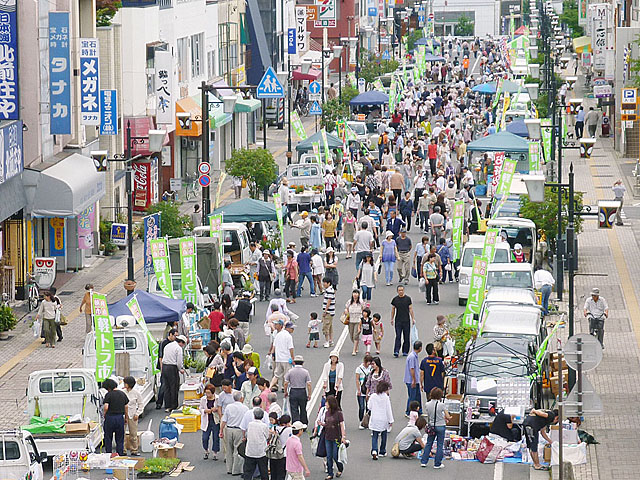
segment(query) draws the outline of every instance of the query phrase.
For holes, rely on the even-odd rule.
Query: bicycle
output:
[[[192,199],[197,197],[197,193],[198,179],[197,175],[195,174],[187,174],[185,180],[183,181],[183,185],[185,188],[185,198],[188,202],[191,198]]]
[[[28,310],[32,311],[38,308],[38,305],[40,301],[40,294],[38,285],[34,275],[30,273],[27,273],[28,279],[28,291],[27,300]]]
[[[309,102],[305,101],[298,101],[296,105],[296,110],[298,113],[300,117],[304,117],[308,116],[310,107]]]

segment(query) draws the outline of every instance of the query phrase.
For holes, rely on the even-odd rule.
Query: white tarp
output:
[[[41,171],[29,169],[24,170],[24,181],[28,199],[27,211],[34,217],[74,217],[103,197],[106,192],[106,181],[104,172],[97,172],[92,159],[80,154],[74,153],[48,168]]]

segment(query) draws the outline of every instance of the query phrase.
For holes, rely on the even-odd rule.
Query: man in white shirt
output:
[[[251,422],[254,420],[254,408],[261,408],[262,399],[256,396],[248,406],[248,410],[246,411],[244,415],[241,423],[240,428],[243,432],[246,432],[249,424]],[[268,415],[263,415],[263,422],[269,426],[269,420]]]
[[[243,476],[243,480],[252,480],[256,467],[258,468],[261,480],[268,480],[268,460],[266,455],[266,451],[270,432],[269,427],[263,422],[264,412],[261,408],[254,408],[253,412],[254,416],[254,420],[249,423],[245,435],[246,441],[246,446]]]
[[[549,299],[555,280],[552,274],[548,271],[542,268],[538,268],[534,274],[534,283],[537,290],[541,291],[542,297],[541,301],[543,308],[544,315],[548,315],[548,305]]]
[[[288,209],[289,197],[289,192],[288,179],[285,177],[283,177],[280,187],[278,189],[278,193],[280,194],[280,198],[282,206],[282,212],[283,218],[286,218],[288,220],[289,224],[293,223],[289,208]]]
[[[360,229],[354,234],[354,247],[356,254],[356,272],[358,269],[361,262],[365,259],[367,254],[371,254],[375,246],[375,242],[373,234],[369,230],[369,223],[363,220],[360,224]]]
[[[168,343],[165,347],[163,352],[162,363],[161,380],[164,390],[164,400],[166,412],[169,413],[178,407],[178,395],[180,384],[179,372],[184,374],[183,353],[183,349],[187,342],[186,336],[178,335],[175,341]]]
[[[251,242],[249,246],[251,252],[249,256],[248,262],[250,271],[250,277],[257,295],[259,292],[259,282],[257,278],[258,268],[258,263],[262,257],[262,252],[257,246],[255,242]]]
[[[280,378],[284,386],[284,377],[288,370],[292,367],[294,355],[294,348],[293,339],[291,334],[296,326],[290,320],[283,326],[282,320],[278,319],[274,324],[277,333],[274,338],[272,346],[269,354],[274,354],[275,358],[275,364],[273,377],[271,381],[270,387],[272,391],[277,391]]]
[[[258,374],[256,367],[250,367],[247,371],[247,379],[242,383],[240,391],[243,395],[243,402],[247,407],[251,407],[254,398],[259,397],[261,392],[257,384]]]
[[[249,409],[242,402],[243,398],[241,393],[236,391],[233,395],[234,402],[226,407],[223,415],[221,419],[220,432],[220,438],[224,440],[225,446],[225,463],[228,474],[239,475],[243,472],[243,458],[239,455],[237,450],[238,446],[242,441],[244,436],[240,427],[245,413]]]

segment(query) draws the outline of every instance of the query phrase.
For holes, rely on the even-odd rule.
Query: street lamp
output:
[[[538,100],[539,92],[539,84],[537,83],[526,83],[528,84],[524,84],[524,86],[527,90],[530,98],[533,102]]]
[[[528,137],[532,140],[539,140],[541,137],[541,120],[537,118],[535,119],[525,119],[524,122],[528,131]]]
[[[540,77],[540,65],[535,63],[531,63],[530,65],[529,63],[529,68],[531,76],[535,79],[539,79]]]

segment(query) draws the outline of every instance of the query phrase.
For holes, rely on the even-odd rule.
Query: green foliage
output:
[[[521,206],[520,213],[522,217],[530,219],[535,223],[537,230],[544,234],[551,249],[555,251],[555,238],[557,234],[558,198],[558,192],[552,187],[545,187],[545,193],[544,202],[536,203],[529,201],[529,196],[523,195],[520,200]],[[568,198],[564,197],[562,201],[562,231],[565,232],[568,224]],[[577,213],[581,211],[583,207],[583,192],[574,192],[575,199],[574,210]],[[582,230],[583,217],[574,214],[574,224],[575,234],[579,234]]]
[[[111,231],[111,226],[113,222],[107,220],[101,217],[99,227],[100,239],[102,243],[104,243],[110,239]]]
[[[107,0],[97,0],[96,5],[96,27],[103,27],[110,26],[113,18],[117,12],[122,6],[121,1]]]
[[[539,94],[538,99],[534,102],[538,111],[538,118],[547,118],[549,115],[549,111],[548,98],[547,94]]]
[[[462,14],[459,18],[457,23],[455,27],[455,35],[460,36],[470,36],[474,34],[474,24],[468,16]]]
[[[14,329],[17,324],[17,318],[14,313],[10,306],[4,306],[0,308],[0,331],[5,332]]]
[[[399,63],[395,60],[382,60],[380,55],[377,55],[367,51],[365,51],[361,54],[359,78],[364,78],[368,83],[372,83],[379,77],[387,73],[393,72],[398,69]]]
[[[350,101],[359,94],[359,93],[358,89],[353,87],[349,85],[346,85],[342,87],[342,92],[340,98],[340,102],[343,104],[348,106]]]
[[[629,85],[633,86],[640,87],[640,74],[639,76],[640,68],[640,58],[631,58],[629,64],[630,68],[630,72]],[[638,35],[634,41],[636,48],[640,45],[640,35]]]
[[[415,49],[415,42],[424,37],[423,30],[421,27],[410,32],[408,36],[407,37],[407,50],[410,51]]]
[[[258,198],[261,191],[275,181],[277,177],[278,167],[270,151],[261,148],[257,149],[248,149],[244,148],[234,150],[230,158],[226,160],[226,169],[227,173],[233,176],[247,179],[251,198]]]
[[[578,6],[576,0],[564,0],[563,5],[563,13],[559,17],[560,22],[566,24],[571,30],[571,37],[576,38],[584,35],[584,29],[578,23]]]
[[[457,317],[458,322],[458,326],[449,332],[453,339],[454,339],[456,352],[460,354],[464,353],[466,345],[471,338],[475,337],[477,333],[475,328],[462,325],[462,315],[457,316],[454,314],[448,315],[448,321],[450,322]]]
[[[118,251],[118,246],[113,243],[110,239],[108,239],[103,242],[105,255],[110,256],[114,254]]]
[[[349,108],[348,104],[342,103],[337,99],[333,99],[324,103],[321,119],[321,128],[324,128],[328,131],[333,131],[338,120],[348,119],[350,114]]]
[[[184,231],[193,229],[193,224],[189,216],[190,215],[182,215],[179,210],[178,206],[179,205],[172,201],[162,201],[152,205],[146,210],[146,214],[161,213],[161,235],[171,238],[181,237],[184,235]]]
[[[206,363],[204,358],[200,356],[196,358],[192,358],[188,355],[185,355],[183,362],[185,368],[189,368],[193,369],[197,373],[202,373],[206,367]]]
[[[542,80],[534,78],[532,76],[528,75],[524,80],[524,84],[532,84],[534,83],[540,85]]]
[[[138,472],[146,474],[159,473],[169,473],[180,463],[180,459],[176,458],[148,458],[144,460],[144,465]]]

